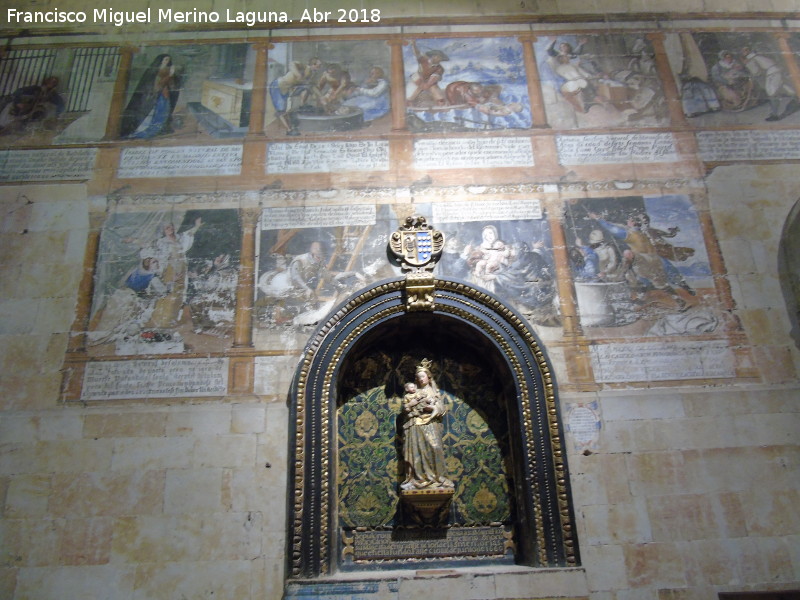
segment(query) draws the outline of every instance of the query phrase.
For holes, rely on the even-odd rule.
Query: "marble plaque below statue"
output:
[[[414,558],[482,557],[501,557],[513,548],[512,534],[501,527],[482,527],[425,528],[415,529],[378,530],[342,532],[345,545],[344,555],[352,553],[354,561],[375,560],[390,560]]]

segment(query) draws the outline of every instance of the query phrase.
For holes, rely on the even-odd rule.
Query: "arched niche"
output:
[[[433,304],[421,310],[410,301],[405,279],[392,279],[358,293],[338,307],[316,331],[305,350],[290,392],[291,425],[287,554],[288,581],[318,578],[353,569],[448,566],[478,562],[512,562],[533,567],[576,566],[579,560],[556,387],[545,351],[523,318],[489,294],[460,281],[434,280]],[[452,439],[466,427],[481,432],[481,443],[503,471],[491,481],[472,479],[469,489],[456,483],[456,493],[443,526],[415,525],[391,491],[384,475],[378,475],[380,487],[369,501],[389,503],[376,507],[382,518],[365,526],[341,517],[351,509],[340,502],[341,485],[350,475],[340,456],[348,450],[347,439],[341,439],[339,430],[347,425],[361,441],[380,439],[365,451],[389,465],[388,479],[397,478],[397,466],[391,464],[398,451],[395,420],[400,384],[413,374],[413,363],[424,356],[434,361],[434,372],[453,412],[456,426],[446,433]],[[357,425],[358,413],[342,418],[342,410],[355,407],[354,402],[372,403],[381,408]],[[486,523],[458,508],[468,495],[474,506],[487,513]],[[492,494],[509,508],[499,521],[491,521],[492,500],[484,501]],[[399,547],[410,538],[417,552],[406,549],[375,554],[370,548]],[[507,485],[507,497],[498,496],[501,476]],[[464,443],[459,456],[449,455],[450,464],[464,460]],[[495,551],[500,534],[507,543],[499,554]],[[448,554],[442,546],[462,549]],[[494,398],[479,398],[479,394],[492,394]],[[444,544],[430,541],[438,535]],[[474,500],[479,491],[485,500]]]
[[[778,272],[791,326],[791,334],[796,346],[800,349],[800,201],[797,201],[790,212],[785,223],[780,241],[778,257]]]

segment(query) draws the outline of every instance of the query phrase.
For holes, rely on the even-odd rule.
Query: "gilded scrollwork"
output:
[[[430,311],[434,309],[434,278],[431,273],[423,272],[415,272],[407,274],[406,279],[406,307],[408,311]]]

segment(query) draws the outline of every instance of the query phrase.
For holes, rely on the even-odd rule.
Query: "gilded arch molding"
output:
[[[528,566],[574,566],[580,563],[576,537],[555,381],[545,351],[523,318],[488,293],[461,281],[433,279],[433,301],[429,311],[433,318],[449,327],[469,328],[485,338],[502,358],[513,380],[514,400],[508,408],[510,421],[515,424],[516,495],[519,511],[517,527],[522,529],[524,540],[517,559]],[[383,281],[354,295],[338,307],[316,331],[305,349],[290,391],[291,417],[287,557],[287,573],[290,579],[312,578],[331,574],[337,567],[337,543],[334,519],[334,505],[336,472],[334,433],[337,375],[349,352],[364,335],[398,323],[408,315],[406,278]]]

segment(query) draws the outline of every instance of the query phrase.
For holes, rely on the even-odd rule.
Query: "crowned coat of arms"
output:
[[[430,311],[434,309],[434,281],[433,270],[443,251],[445,238],[443,233],[428,225],[424,216],[406,217],[405,224],[400,226],[390,237],[389,247],[403,271],[406,271],[405,293],[406,299],[406,311]]]
[[[444,234],[427,224],[425,217],[407,217],[404,225],[400,226],[391,236],[389,243],[390,248],[404,271],[432,271],[442,252],[444,245]]]

